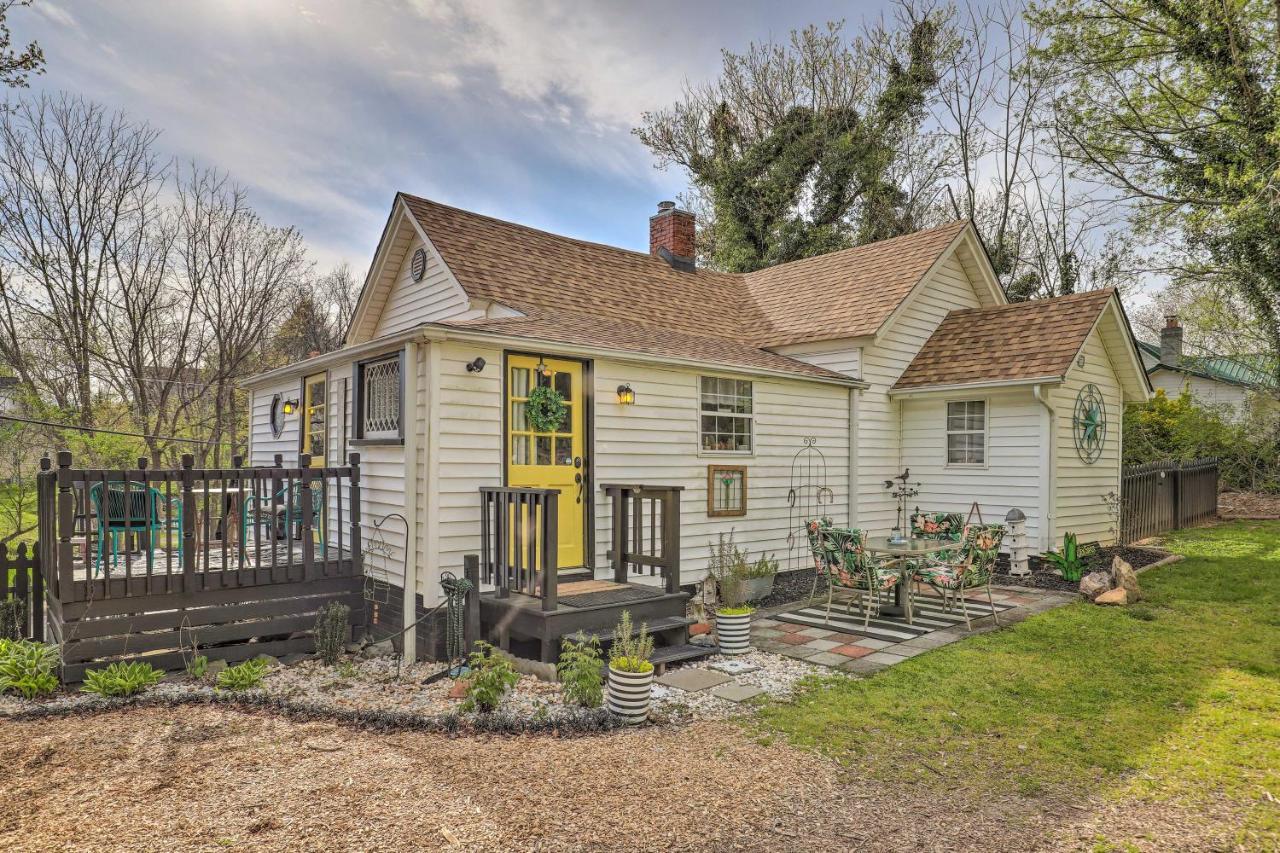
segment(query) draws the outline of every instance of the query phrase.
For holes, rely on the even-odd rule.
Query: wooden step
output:
[[[648,633],[653,636],[675,629],[686,628],[695,622],[693,618],[672,616],[646,622]],[[604,647],[610,644],[616,639],[616,629],[594,634]],[[577,633],[568,636],[577,639]],[[637,624],[634,629],[638,630],[639,626]]]
[[[650,659],[660,675],[668,664],[706,657],[719,653],[719,647],[714,645],[685,644],[656,648]]]

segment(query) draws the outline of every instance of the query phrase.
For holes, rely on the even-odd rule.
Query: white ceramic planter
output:
[[[652,668],[646,673],[625,672],[617,670],[611,664],[607,686],[607,699],[608,709],[629,724],[636,724],[644,722],[648,715],[654,672]]]
[[[728,655],[742,654],[750,651],[750,629],[753,613],[749,613],[737,615],[725,615],[718,612],[716,618],[716,630],[721,653]]]

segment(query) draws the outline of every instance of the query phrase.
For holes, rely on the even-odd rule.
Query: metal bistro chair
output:
[[[304,484],[298,479],[271,495],[247,495],[242,504],[241,549],[247,549],[247,533],[252,527],[256,541],[260,527],[267,526],[271,533],[272,541],[289,538],[295,535],[301,536],[303,516],[302,499]],[[323,511],[325,492],[323,485],[313,489],[311,520],[321,552],[325,550],[325,537],[323,527]]]
[[[143,533],[147,536],[147,566],[152,566],[154,559],[154,534],[159,533],[177,533],[179,560],[183,552],[182,536],[182,507],[180,497],[166,498],[158,489],[135,482],[128,483],[128,492],[124,482],[93,483],[89,490],[89,497],[95,511],[97,540],[95,574],[101,571],[105,556],[107,538],[111,539],[111,564],[113,568],[118,560],[118,534]]]
[[[952,558],[932,559],[913,573],[914,580],[928,584],[942,597],[944,610],[952,611],[958,599],[968,629],[972,630],[971,620],[965,602],[965,591],[985,587],[995,625],[1000,625],[991,592],[991,582],[1000,546],[1006,531],[1003,525],[974,524],[964,528],[959,552]]]
[[[812,602],[819,578],[825,578],[828,586],[825,622],[829,625],[834,588],[838,586],[858,593],[864,616],[864,631],[868,626],[873,605],[878,614],[881,594],[893,588],[901,579],[900,573],[892,567],[898,561],[878,559],[864,549],[865,532],[859,529],[832,528],[829,518],[809,520],[807,530],[817,572],[810,598]],[[846,606],[846,613],[852,614],[852,597]]]

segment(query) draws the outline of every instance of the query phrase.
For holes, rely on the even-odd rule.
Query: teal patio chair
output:
[[[255,541],[261,528],[266,525],[271,530],[272,542],[294,536],[295,526],[300,536],[303,516],[302,499],[303,482],[296,480],[270,495],[247,495],[242,504],[241,548],[246,551],[248,530],[253,527]],[[325,550],[325,537],[323,527],[323,512],[325,493],[323,485],[313,489],[311,520],[321,552]]]
[[[825,620],[829,625],[834,588],[838,586],[858,593],[864,616],[864,631],[868,626],[872,609],[879,610],[880,596],[900,582],[902,576],[894,567],[898,561],[877,558],[864,549],[866,533],[859,529],[834,528],[828,518],[810,520],[806,526],[817,573],[810,598],[812,602],[819,578],[825,578],[828,588]],[[852,614],[852,597],[846,606],[846,612]]]
[[[105,557],[107,538],[111,543],[111,564],[113,568],[118,560],[118,535],[128,533],[145,534],[148,540],[146,557],[148,568],[154,563],[154,536],[158,533],[177,533],[179,560],[183,555],[182,530],[182,506],[180,497],[166,498],[158,489],[135,482],[129,482],[127,494],[124,482],[99,483],[90,485],[89,495],[96,517],[97,544],[95,574],[101,571]]]
[[[1006,530],[1003,525],[974,524],[964,528],[959,551],[930,561],[913,571],[913,579],[927,584],[942,596],[944,609],[951,612],[958,601],[966,622],[967,629],[972,630],[971,620],[965,602],[965,594],[967,590],[985,587],[995,624],[999,625],[991,590],[991,581],[1000,547]]]

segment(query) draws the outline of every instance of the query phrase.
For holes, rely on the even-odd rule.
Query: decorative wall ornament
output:
[[[747,468],[743,466],[707,465],[707,517],[739,517],[747,514]]]
[[[806,528],[807,522],[815,518],[823,517],[834,500],[834,494],[827,484],[827,468],[824,454],[816,447],[816,437],[809,436],[803,439],[803,446],[793,457],[790,469],[790,485],[787,499],[789,511],[787,544],[788,548],[788,570],[796,570],[810,564],[809,559],[810,552]]]
[[[411,260],[411,270],[412,280],[416,283],[421,281],[424,277],[427,265],[427,256],[425,248],[418,248],[414,253]]]
[[[525,406],[526,422],[534,432],[555,432],[567,418],[568,411],[561,394],[549,386],[541,385],[530,390]]]
[[[1092,464],[1100,458],[1105,442],[1107,427],[1107,415],[1104,397],[1096,385],[1090,383],[1081,388],[1078,393],[1073,412],[1073,432],[1076,450],[1080,458],[1087,464]]]
[[[272,431],[273,437],[278,438],[282,435],[284,427],[284,401],[281,394],[274,394],[270,407],[270,427]]]

